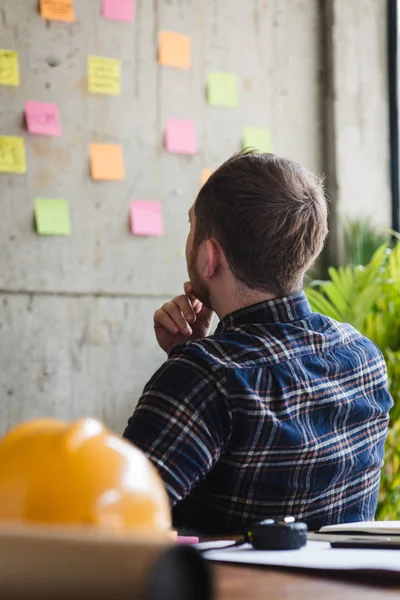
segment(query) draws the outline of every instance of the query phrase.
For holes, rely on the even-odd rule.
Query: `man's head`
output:
[[[187,245],[188,272],[196,295],[208,305],[213,282],[227,269],[238,285],[250,291],[267,293],[274,297],[287,296],[301,290],[304,274],[321,252],[327,233],[327,205],[322,183],[316,176],[296,162],[270,154],[256,154],[244,152],[232,157],[214,172],[200,191],[191,212],[191,229]]]

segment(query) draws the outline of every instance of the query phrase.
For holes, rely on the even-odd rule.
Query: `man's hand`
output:
[[[190,282],[184,285],[185,294],[176,297],[171,301],[166,303],[158,310],[154,313],[154,327],[157,340],[159,345],[168,355],[176,345],[189,341],[195,340],[208,336],[211,327],[213,316],[213,312],[198,300],[193,294],[192,286]]]

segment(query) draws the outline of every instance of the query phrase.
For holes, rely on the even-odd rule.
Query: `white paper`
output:
[[[400,521],[372,521],[370,522],[362,522],[348,523],[326,526],[322,527],[319,531],[321,533],[341,533],[352,532],[372,534],[397,535],[400,535]]]
[[[305,547],[299,550],[281,551],[255,551],[249,543],[244,546],[222,550],[213,550],[203,554],[208,560],[233,563],[270,566],[276,566],[320,570],[334,570],[380,572],[390,573],[400,579],[400,550],[343,549],[332,549],[328,542],[317,542],[309,541]]]

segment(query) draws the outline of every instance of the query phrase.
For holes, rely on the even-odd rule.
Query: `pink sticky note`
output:
[[[197,147],[195,125],[193,121],[170,118],[166,120],[165,133],[165,147],[168,152],[193,155],[197,153]]]
[[[164,233],[164,228],[162,214],[161,203],[157,201],[143,200],[132,200],[130,208],[130,222],[131,232],[136,235],[147,236],[162,236]]]
[[[62,134],[58,106],[55,104],[31,101],[27,101],[25,104],[25,112],[27,128],[30,133],[35,134],[53,136],[61,136]]]
[[[176,540],[176,543],[185,545],[186,544],[195,544],[199,543],[199,537],[191,536],[178,536]]]
[[[102,7],[102,11],[103,17],[110,19],[114,19],[133,23],[134,19],[134,0],[103,0]]]

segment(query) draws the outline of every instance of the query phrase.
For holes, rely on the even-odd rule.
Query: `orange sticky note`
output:
[[[159,31],[159,48],[158,59],[160,64],[183,69],[189,69],[191,65],[190,37],[186,35],[167,31]]]
[[[122,147],[120,145],[106,144],[91,144],[90,149],[91,178],[95,180],[121,180],[125,179],[125,172],[124,168]]]
[[[212,170],[214,169],[207,168],[203,168],[201,171],[201,185],[203,186],[209,178],[214,171]]]
[[[75,15],[74,11],[73,0],[40,0],[40,4],[41,16],[45,19],[51,20],[55,20],[67,22],[71,22],[75,21]]]

